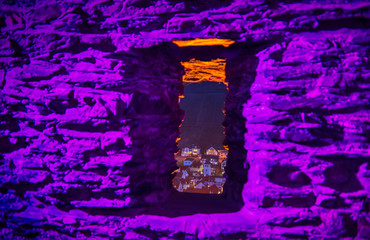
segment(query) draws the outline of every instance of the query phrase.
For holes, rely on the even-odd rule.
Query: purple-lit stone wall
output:
[[[243,114],[247,120],[245,140],[245,146],[248,152],[247,159],[250,165],[248,183],[244,185],[243,195],[246,205],[277,209],[283,207],[310,208],[309,220],[304,216],[290,216],[291,220],[281,219],[276,225],[295,225],[291,221],[302,219],[317,225],[328,235],[336,233],[351,237],[355,236],[354,220],[359,218],[368,205],[369,183],[369,87],[368,48],[363,31],[344,29],[334,31],[300,34],[293,34],[285,40],[275,44],[258,53],[259,63],[255,80],[251,87],[251,99],[244,105]],[[345,230],[341,227],[350,225],[354,228]]]
[[[370,133],[369,70],[369,16],[370,4],[365,1],[266,1],[179,1],[173,0],[154,1],[70,0],[66,1],[8,0],[0,3],[0,217],[0,238],[74,239],[97,238],[153,239],[169,236],[173,238],[298,238],[350,238],[365,239],[370,235],[369,196],[370,190],[369,137]],[[171,197],[171,172],[177,168],[173,155],[177,151],[176,140],[183,113],[179,108],[178,96],[182,94],[181,76],[183,72],[172,39],[193,39],[200,37],[233,39],[248,54],[230,55],[226,69],[229,91],[225,104],[226,115],[225,126],[226,142],[230,148],[230,161],[226,169],[228,177],[225,187],[226,197],[236,201],[243,200],[244,206],[239,212],[166,217],[166,209],[156,215],[144,214],[148,205],[162,202]]]

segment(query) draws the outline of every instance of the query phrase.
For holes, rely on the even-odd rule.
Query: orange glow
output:
[[[199,46],[210,46],[221,45],[225,47],[228,47],[235,42],[236,41],[234,41],[230,39],[223,39],[213,38],[205,39],[195,38],[197,39],[189,40],[173,40],[173,43],[180,47]]]
[[[184,98],[184,95],[179,95],[178,101],[180,104],[181,99]]]
[[[189,60],[191,61],[185,62],[181,62],[185,69],[185,74],[183,77],[183,82],[187,82],[192,83],[204,81],[210,81],[223,83],[227,86],[225,79],[226,78],[225,73],[226,59],[214,59],[210,61],[202,61],[194,59]]]

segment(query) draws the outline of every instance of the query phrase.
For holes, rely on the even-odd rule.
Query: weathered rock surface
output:
[[[369,145],[370,128],[369,17],[369,2],[335,0],[305,1],[182,1],[172,0],[154,1],[70,0],[66,1],[10,0],[0,3],[0,234],[3,239],[29,238],[48,239],[102,238],[153,239],[164,237],[179,238],[274,238],[278,239],[341,238],[367,239],[369,235],[370,154]],[[230,147],[226,173],[228,179],[224,187],[225,197],[235,206],[245,205],[239,212],[204,214],[175,217],[163,210],[157,215],[146,214],[148,206],[171,199],[173,171],[177,168],[174,157],[183,111],[179,108],[178,99],[184,89],[180,80],[184,70],[179,61],[192,54],[213,59],[226,56],[226,79],[229,89],[225,102],[225,144]],[[218,48],[180,50],[170,41],[196,38],[230,38],[237,42],[227,50]],[[187,208],[171,203],[167,209]],[[212,201],[203,205],[212,208]],[[192,204],[202,200],[197,196]]]

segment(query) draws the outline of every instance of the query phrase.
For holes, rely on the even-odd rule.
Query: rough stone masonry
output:
[[[0,5],[0,238],[5,239],[308,239],[370,239],[369,197],[370,191],[370,111],[369,31],[370,2],[360,0],[275,0],[205,0],[201,1],[157,0],[47,0],[3,0]],[[179,60],[178,49],[171,41],[198,38],[224,38],[236,41],[226,64],[226,79],[229,83],[229,91],[225,103],[225,142],[230,148],[224,197],[229,205],[238,205],[238,210],[229,212],[212,212],[212,198],[204,204],[207,214],[201,211],[170,217],[172,209],[189,208],[202,198],[197,195],[189,200],[190,204],[167,204],[174,194],[171,183],[176,165],[173,154],[178,151],[176,142],[184,112],[180,109],[178,99],[183,92],[181,78],[184,72]]]

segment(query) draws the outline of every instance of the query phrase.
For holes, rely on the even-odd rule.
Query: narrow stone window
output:
[[[176,211],[170,216],[188,215],[199,213],[231,212],[239,210],[243,205],[242,190],[247,180],[249,168],[245,146],[246,120],[243,115],[243,106],[248,100],[250,96],[250,87],[254,80],[258,61],[255,55],[259,50],[260,46],[253,46],[243,43],[235,43],[228,47],[222,45],[208,46],[193,46],[179,47],[172,43],[141,49],[134,49],[130,52],[130,56],[136,56],[137,60],[129,62],[123,75],[125,79],[138,79],[139,87],[135,83],[132,100],[126,113],[136,117],[129,122],[130,130],[129,134],[132,142],[130,150],[133,154],[131,162],[125,165],[128,174],[134,168],[139,167],[144,174],[138,174],[130,175],[130,183],[134,190],[134,204],[165,202],[166,212],[169,206],[173,206]],[[183,145],[179,140],[187,139],[180,126],[186,126],[186,122],[182,122],[188,113],[182,110],[190,90],[196,86],[200,87],[204,84],[213,84],[218,88],[222,88],[226,96],[222,97],[219,112],[222,120],[218,123],[219,133],[222,139],[216,144],[212,143],[208,144],[226,146],[222,157],[228,161],[222,161],[225,181],[221,191],[217,190],[216,194],[205,194],[190,192],[180,192],[176,190],[173,183],[178,171],[175,155]],[[216,155],[217,149],[202,149],[198,148],[184,149],[185,152],[200,154],[208,151],[208,155]],[[126,58],[126,54],[115,54],[110,56],[119,59]],[[212,171],[208,170],[199,173],[209,176]],[[195,101],[193,109],[198,108],[199,103]],[[149,211],[159,212],[158,208]],[[179,209],[179,204],[186,207]],[[210,204],[215,207],[210,208]]]

